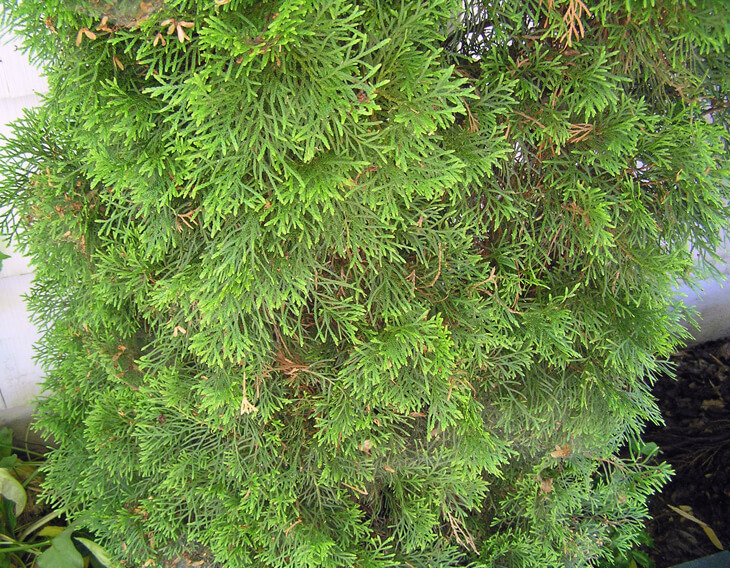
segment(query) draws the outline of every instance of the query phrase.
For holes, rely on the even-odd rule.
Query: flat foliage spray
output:
[[[661,420],[650,392],[652,378],[681,339],[683,313],[671,286],[707,265],[727,223],[728,19],[725,1],[508,0],[494,1],[287,0],[3,1],[6,24],[15,26],[32,58],[44,67],[50,88],[41,105],[17,121],[0,157],[1,230],[32,258],[36,276],[28,302],[42,333],[37,353],[47,373],[36,424],[58,444],[47,465],[46,494],[130,565],[149,566],[197,549],[228,568],[584,567],[610,561],[633,546],[647,514],[646,499],[670,474],[639,437],[645,422]]]

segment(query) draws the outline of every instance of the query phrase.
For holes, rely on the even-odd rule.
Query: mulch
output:
[[[687,348],[672,357],[677,378],[661,377],[653,389],[665,421],[665,425],[649,427],[643,439],[659,444],[662,452],[661,458],[673,466],[675,475],[670,483],[649,503],[653,519],[648,525],[647,530],[654,542],[653,548],[646,550],[659,568],[665,568],[719,552],[718,544],[727,549],[730,545],[730,338]],[[693,520],[679,513],[676,508],[690,514]]]

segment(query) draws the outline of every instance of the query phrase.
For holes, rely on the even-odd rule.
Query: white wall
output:
[[[3,261],[0,273],[0,425],[9,425],[22,436],[29,420],[31,411],[30,403],[38,392],[42,374],[41,369],[32,361],[33,343],[38,339],[37,331],[29,321],[22,296],[29,291],[32,275],[25,259],[0,244],[0,250],[12,256]],[[10,133],[7,123],[22,115],[22,109],[38,104],[38,96],[34,93],[46,91],[46,84],[37,71],[28,64],[26,57],[16,49],[17,41],[11,41],[0,46],[0,134]]]
[[[716,265],[722,275],[718,281],[712,280],[699,281],[697,293],[687,286],[683,286],[678,289],[679,293],[685,296],[683,300],[686,305],[695,306],[702,316],[698,328],[693,326],[688,327],[694,338],[693,344],[697,344],[718,339],[730,337],[730,252],[728,248],[730,242],[726,241],[725,246],[720,251],[722,259],[720,263]]]

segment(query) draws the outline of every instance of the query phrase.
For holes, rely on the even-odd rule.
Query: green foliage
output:
[[[637,542],[631,550],[621,553],[617,552],[611,560],[605,564],[600,565],[603,567],[609,568],[655,568],[655,562],[647,551],[653,546],[653,540],[645,530],[637,537]]]
[[[0,568],[24,568],[32,566],[39,568],[81,568],[90,564],[95,568],[121,568],[121,564],[112,558],[104,548],[90,539],[76,536],[71,540],[78,523],[73,523],[66,527],[47,524],[57,519],[64,511],[59,510],[53,511],[40,518],[33,518],[26,510],[28,499],[28,488],[39,472],[40,461],[21,461],[13,448],[12,431],[4,427],[0,431]],[[77,547],[72,540],[77,541],[81,546]]]
[[[55,567],[74,568],[82,568],[84,564],[82,556],[76,549],[71,539],[73,528],[69,527],[61,532],[54,538],[52,539],[49,547],[38,559],[36,563],[39,568],[51,568]]]
[[[641,536],[647,499],[669,476],[637,449],[621,458],[621,447],[638,442],[645,421],[660,421],[650,390],[653,377],[684,336],[680,321],[689,314],[673,296],[673,284],[708,268],[727,224],[728,24],[722,1],[644,2],[553,0],[490,2],[335,0],[84,2],[5,0],[6,20],[24,35],[28,52],[46,68],[50,88],[42,106],[24,114],[0,157],[2,228],[33,260],[37,277],[28,301],[43,333],[37,352],[48,373],[37,424],[58,443],[47,466],[47,495],[121,557],[139,563],[160,561],[194,547],[207,547],[221,564],[232,567],[590,566],[628,552]]]

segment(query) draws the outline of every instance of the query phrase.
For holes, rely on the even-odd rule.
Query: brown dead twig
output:
[[[465,527],[461,526],[455,517],[447,510],[445,506],[442,506],[442,510],[445,516],[448,521],[454,537],[458,544],[465,548],[468,548],[478,554],[474,539],[473,537]]]
[[[568,47],[572,47],[572,43],[574,39],[581,39],[585,36],[585,31],[582,20],[584,14],[592,18],[592,14],[582,0],[570,0],[568,7],[563,17],[563,21],[568,28],[559,41],[566,44]]]

